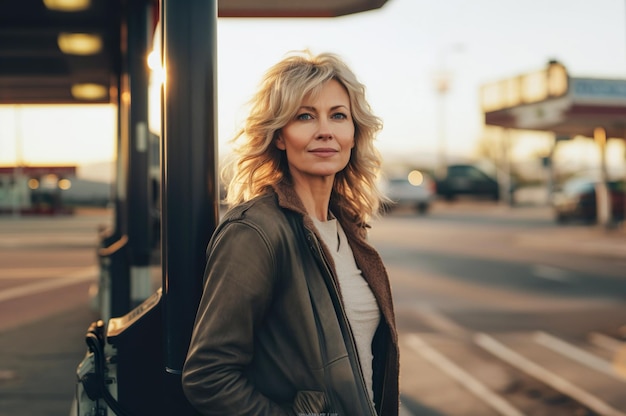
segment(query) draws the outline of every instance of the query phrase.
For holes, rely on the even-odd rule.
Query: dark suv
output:
[[[500,191],[498,181],[476,166],[471,164],[454,164],[448,166],[445,176],[436,178],[436,193],[447,200],[452,200],[458,196],[465,195],[491,199],[497,201],[500,197]]]

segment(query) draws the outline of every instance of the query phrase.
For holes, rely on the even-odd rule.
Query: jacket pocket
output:
[[[328,412],[329,406],[325,393],[318,391],[298,391],[295,397],[293,405],[293,410],[297,416],[302,416],[317,415],[323,413]]]

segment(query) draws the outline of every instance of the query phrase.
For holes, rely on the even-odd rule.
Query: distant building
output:
[[[7,167],[0,167],[0,213],[29,214],[70,214],[74,211],[66,203],[64,199],[64,191],[70,189],[76,177],[76,166],[11,166]]]

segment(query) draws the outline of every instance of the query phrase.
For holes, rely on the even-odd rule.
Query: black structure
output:
[[[170,336],[166,348],[166,370],[172,374],[180,374],[187,349],[196,308],[200,298],[205,259],[205,248],[216,225],[218,213],[218,191],[216,174],[216,111],[214,99],[216,92],[216,28],[217,22],[216,1],[188,0],[183,8],[179,0],[164,0],[162,19],[163,24],[163,55],[167,64],[168,77],[164,93],[164,120],[162,144],[162,209],[169,214],[163,217],[162,234],[163,282],[164,294],[167,305],[165,316],[165,330]]]

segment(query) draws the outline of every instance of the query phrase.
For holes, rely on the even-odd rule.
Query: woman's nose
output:
[[[331,125],[329,121],[329,120],[322,118],[319,122],[318,127],[317,138],[322,139],[327,139],[332,138],[333,134]]]

